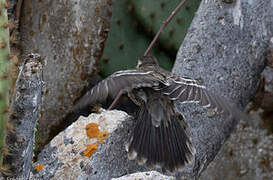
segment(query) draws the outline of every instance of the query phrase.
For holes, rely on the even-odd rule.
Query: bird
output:
[[[145,164],[149,167],[160,167],[165,171],[167,170],[171,172],[182,171],[186,164],[192,163],[196,151],[194,147],[188,131],[188,127],[185,116],[175,111],[175,102],[186,103],[194,103],[218,113],[223,113],[229,118],[234,118],[238,119],[245,118],[243,113],[231,104],[224,98],[211,92],[204,86],[196,80],[186,77],[182,77],[168,71],[160,67],[157,60],[154,56],[147,55],[140,58],[135,69],[117,71],[99,83],[90,90],[80,99],[76,105],[76,109],[80,109],[90,105],[105,101],[109,96],[115,98],[110,108],[111,109],[122,94],[128,94],[128,96],[139,108],[135,118],[136,123],[128,141],[125,146],[129,160],[136,160],[139,165]]]

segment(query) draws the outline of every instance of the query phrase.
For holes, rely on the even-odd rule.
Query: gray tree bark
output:
[[[34,51],[39,53],[45,63],[44,70],[44,79],[46,86],[43,104],[41,108],[41,114],[38,126],[38,143],[44,145],[48,141],[49,135],[53,128],[63,122],[65,117],[71,110],[77,98],[81,95],[81,91],[87,86],[96,68],[95,65],[99,59],[102,53],[107,34],[109,30],[111,15],[111,0],[99,0],[77,1],[73,0],[59,1],[49,0],[51,1],[37,1],[25,0],[22,10],[22,16],[20,20],[20,32],[23,54],[27,54]]]
[[[255,91],[259,81],[260,75],[264,68],[264,53],[267,49],[269,42],[273,35],[273,14],[272,10],[273,4],[272,0],[260,0],[256,1],[246,0],[237,0],[233,3],[229,4],[222,2],[212,0],[202,1],[200,7],[183,43],[179,50],[173,72],[182,76],[187,76],[202,80],[204,85],[210,90],[231,100],[240,107],[245,107],[248,102]],[[196,153],[194,166],[186,168],[184,172],[178,175],[184,175],[194,177],[199,177],[201,173],[215,157],[223,144],[230,135],[238,121],[234,121],[221,116],[212,118],[207,115],[206,111],[193,105],[178,106],[179,112],[184,113],[190,126],[193,142],[196,149]]]
[[[31,167],[32,167],[32,161],[34,144],[35,134],[35,130],[40,112],[40,108],[42,99],[42,91],[43,87],[42,74],[42,65],[40,60],[40,55],[36,54],[30,54],[21,68],[18,78],[16,82],[15,92],[11,102],[10,111],[5,141],[5,146],[8,151],[3,156],[3,166],[9,167],[8,171],[10,171],[10,177],[23,177],[28,179]]]

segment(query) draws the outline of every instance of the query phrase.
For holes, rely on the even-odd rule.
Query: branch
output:
[[[43,84],[42,79],[42,66],[40,60],[40,56],[37,54],[31,54],[23,66],[19,74],[18,78],[16,82],[16,86],[13,98],[11,103],[10,110],[11,111],[9,117],[5,142],[6,142],[5,147],[8,151],[4,154],[3,161],[3,166],[9,167],[8,171],[12,172],[12,177],[23,177],[28,179],[31,168],[32,162],[33,153],[34,133],[40,111],[40,108],[42,96],[42,88]]]
[[[243,109],[250,100],[256,89],[265,64],[264,57],[264,53],[267,49],[273,30],[273,19],[272,4],[270,0],[258,0],[253,3],[247,0],[239,0],[231,4],[227,4],[219,1],[202,1],[197,13],[179,50],[173,72],[179,75],[200,79],[209,90],[229,99],[234,103]],[[239,121],[225,117],[218,116],[214,117],[209,117],[208,113],[203,109],[191,104],[177,106],[178,111],[185,115],[190,127],[193,141],[196,151],[195,164],[191,167],[186,167],[184,172],[177,176],[188,176],[198,178],[215,157],[224,143],[229,137],[232,131]]]

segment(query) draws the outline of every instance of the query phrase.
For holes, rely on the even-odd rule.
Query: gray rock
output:
[[[133,124],[134,124],[132,119],[128,119],[121,124],[123,125],[111,134],[109,136],[105,142],[98,150],[88,161],[78,178],[78,180],[82,180],[89,179],[93,180],[102,179],[106,179],[117,178],[124,175],[132,173],[145,171],[149,171],[151,170],[141,166],[137,165],[135,161],[129,161],[127,157],[127,153],[125,150],[125,144],[129,138],[130,132],[133,128]]]
[[[64,131],[57,135],[45,148],[38,156],[38,161],[33,164],[33,170],[31,174],[31,178],[54,179],[76,179],[84,169],[89,160],[88,153],[92,154],[91,151],[96,149],[102,143],[105,138],[119,127],[122,126],[122,122],[129,119],[129,116],[125,112],[113,110],[114,111],[109,111],[101,110],[101,112],[97,114],[93,113],[87,117],[81,117]],[[91,133],[88,137],[86,129],[89,125],[93,125],[90,127],[97,127],[99,131],[97,132],[94,128],[90,130]],[[90,144],[94,148],[90,151],[86,151]],[[37,167],[42,166],[42,168],[37,171]],[[89,137],[93,134],[92,138]]]
[[[71,109],[75,100],[79,97],[83,88],[87,86],[94,72],[95,68],[94,64],[100,59],[109,28],[111,16],[111,1],[107,0],[99,0],[77,1],[73,0],[61,1],[36,1],[26,0],[22,9],[22,17],[20,20],[20,31],[23,55],[31,51],[39,52],[45,64],[43,77],[46,84],[43,103],[41,110],[41,115],[38,127],[39,144],[45,144],[49,137],[49,133],[54,125],[59,125],[63,120],[66,115]]]
[[[147,172],[143,172],[131,174],[123,176],[119,178],[113,178],[110,180],[175,180],[175,178],[171,176],[166,176],[158,172],[154,171],[149,171]]]

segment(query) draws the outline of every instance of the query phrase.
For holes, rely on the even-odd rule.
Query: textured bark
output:
[[[12,177],[24,177],[28,179],[31,167],[33,154],[34,133],[40,112],[40,108],[42,99],[42,89],[43,85],[42,78],[42,65],[40,61],[40,56],[37,54],[31,54],[22,67],[19,74],[16,84],[14,96],[13,96],[10,108],[10,114],[7,127],[8,126],[6,134],[6,141],[5,145],[8,150],[8,153],[4,154],[3,161],[3,166],[9,166],[9,170],[12,174]]]
[[[212,0],[202,1],[200,7],[183,43],[179,50],[173,72],[183,76],[187,76],[201,80],[208,89],[216,93],[229,99],[240,107],[246,106],[257,87],[260,75],[264,68],[264,53],[266,50],[273,32],[273,23],[272,1],[268,0],[259,0],[255,1],[249,0],[239,0],[230,4]],[[222,145],[230,135],[232,130],[238,122],[219,116],[213,118],[208,116],[206,111],[194,105],[178,105],[178,111],[185,114],[190,127],[194,145],[196,149],[195,163],[193,167],[187,167],[184,172],[178,175],[198,177],[201,173],[214,158],[216,156]]]
[[[22,10],[22,17],[20,21],[21,27],[20,29],[23,55],[31,51],[35,51],[39,53],[45,63],[43,75],[46,87],[38,128],[39,143],[44,144],[48,140],[50,131],[52,131],[53,126],[61,124],[67,114],[71,109],[76,99],[81,95],[81,91],[87,86],[95,69],[95,64],[101,56],[109,27],[111,16],[111,0],[99,0],[77,1],[73,0],[57,1],[53,0],[47,1],[38,1],[24,0],[24,4]]]
[[[262,112],[260,111],[256,114],[252,114],[253,120],[247,121],[249,122],[242,121],[237,125],[236,130],[231,136],[226,143],[222,146],[220,151],[215,158],[209,165],[205,171],[201,174],[200,179],[203,180],[209,180],[217,178],[227,180],[231,179],[242,180],[266,180],[272,179],[273,175],[273,145],[273,133],[269,134],[267,130],[260,127],[263,121],[258,114]],[[271,116],[270,122],[273,116]]]

